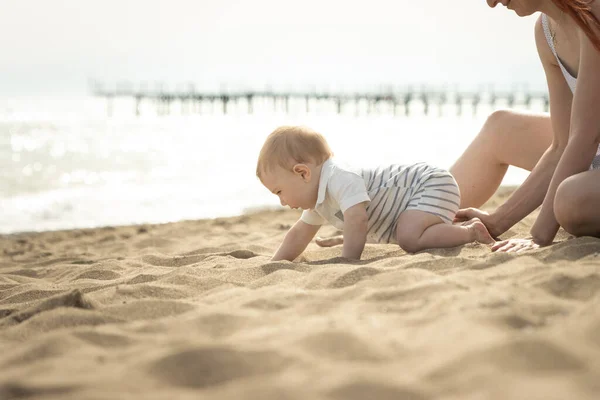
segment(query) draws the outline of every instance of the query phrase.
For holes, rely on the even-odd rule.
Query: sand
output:
[[[272,210],[231,218],[150,225],[8,235],[0,237],[0,399],[418,399],[600,399],[600,239],[571,237],[560,231],[557,244],[522,255],[492,253],[486,245],[472,244],[452,249],[425,251],[410,256],[394,245],[367,245],[361,262],[340,260],[341,247],[322,249],[313,244],[296,263],[268,261],[289,226],[298,218],[298,212]],[[534,216],[513,227],[504,237],[526,235]],[[508,195],[502,190],[487,207],[493,207]],[[328,226],[323,234],[336,233]]]

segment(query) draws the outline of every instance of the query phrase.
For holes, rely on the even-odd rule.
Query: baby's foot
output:
[[[316,244],[321,247],[332,247],[338,245],[343,244],[343,238],[342,234],[337,236],[333,236],[328,238],[324,238],[318,237],[315,240]]]
[[[475,217],[471,219],[463,222],[457,222],[453,224],[455,225],[466,226],[470,226],[478,222],[482,222],[481,221],[479,218]]]
[[[477,220],[468,225],[468,229],[470,229],[472,233],[474,241],[485,244],[491,244],[495,242],[495,241],[492,237],[484,224],[479,220]]]

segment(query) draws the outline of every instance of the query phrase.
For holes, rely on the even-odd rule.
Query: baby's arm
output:
[[[311,225],[306,223],[299,219],[287,233],[282,243],[276,252],[271,261],[285,260],[292,261],[300,255],[306,248],[318,231],[321,225]]]
[[[366,209],[366,203],[363,202],[355,205],[347,209],[343,214],[344,215],[343,244],[342,257],[353,259],[360,259],[362,253],[365,245],[368,227],[368,217]]]

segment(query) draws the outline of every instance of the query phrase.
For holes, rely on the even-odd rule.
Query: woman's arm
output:
[[[492,218],[503,233],[528,215],[541,204],[547,191],[554,172],[568,141],[569,123],[571,113],[572,93],[549,46],[545,37],[540,17],[536,23],[535,31],[536,47],[546,75],[550,101],[550,111],[553,133],[553,141],[551,145],[541,158],[525,181],[506,202],[495,211]]]
[[[535,36],[538,53],[545,72],[550,99],[551,124],[553,133],[553,140],[551,145],[544,153],[527,178],[507,201],[490,214],[472,208],[461,210],[457,213],[457,222],[477,217],[482,220],[493,237],[498,237],[524,218],[541,205],[543,201],[556,167],[567,144],[571,111],[571,105],[573,96],[569,87],[546,40],[540,17],[535,25]]]
[[[566,178],[589,169],[598,148],[600,140],[600,53],[585,34],[580,31],[580,64],[578,76],[578,83],[574,98],[570,126],[570,132],[567,145],[554,174],[547,194],[544,200],[540,214],[532,227],[531,232],[534,242],[541,245],[551,244],[559,227],[554,214],[554,199],[558,187]]]

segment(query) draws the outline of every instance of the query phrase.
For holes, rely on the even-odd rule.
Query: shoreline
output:
[[[0,233],[0,238],[8,238],[12,236],[27,235],[45,233],[100,229],[119,228],[127,228],[147,226],[155,226],[169,224],[175,224],[180,222],[199,221],[209,221],[219,219],[235,218],[245,216],[266,212],[272,212],[285,211],[286,208],[278,206],[267,206],[257,206],[245,209],[240,213],[233,215],[213,217],[214,218],[184,219],[175,221],[157,222],[158,223],[147,222],[118,225],[111,225],[87,226],[83,227],[62,229],[33,231],[18,231],[7,233]],[[489,210],[493,209],[506,200],[518,186],[512,185],[500,186],[500,187],[488,202],[482,206],[482,209]]]

